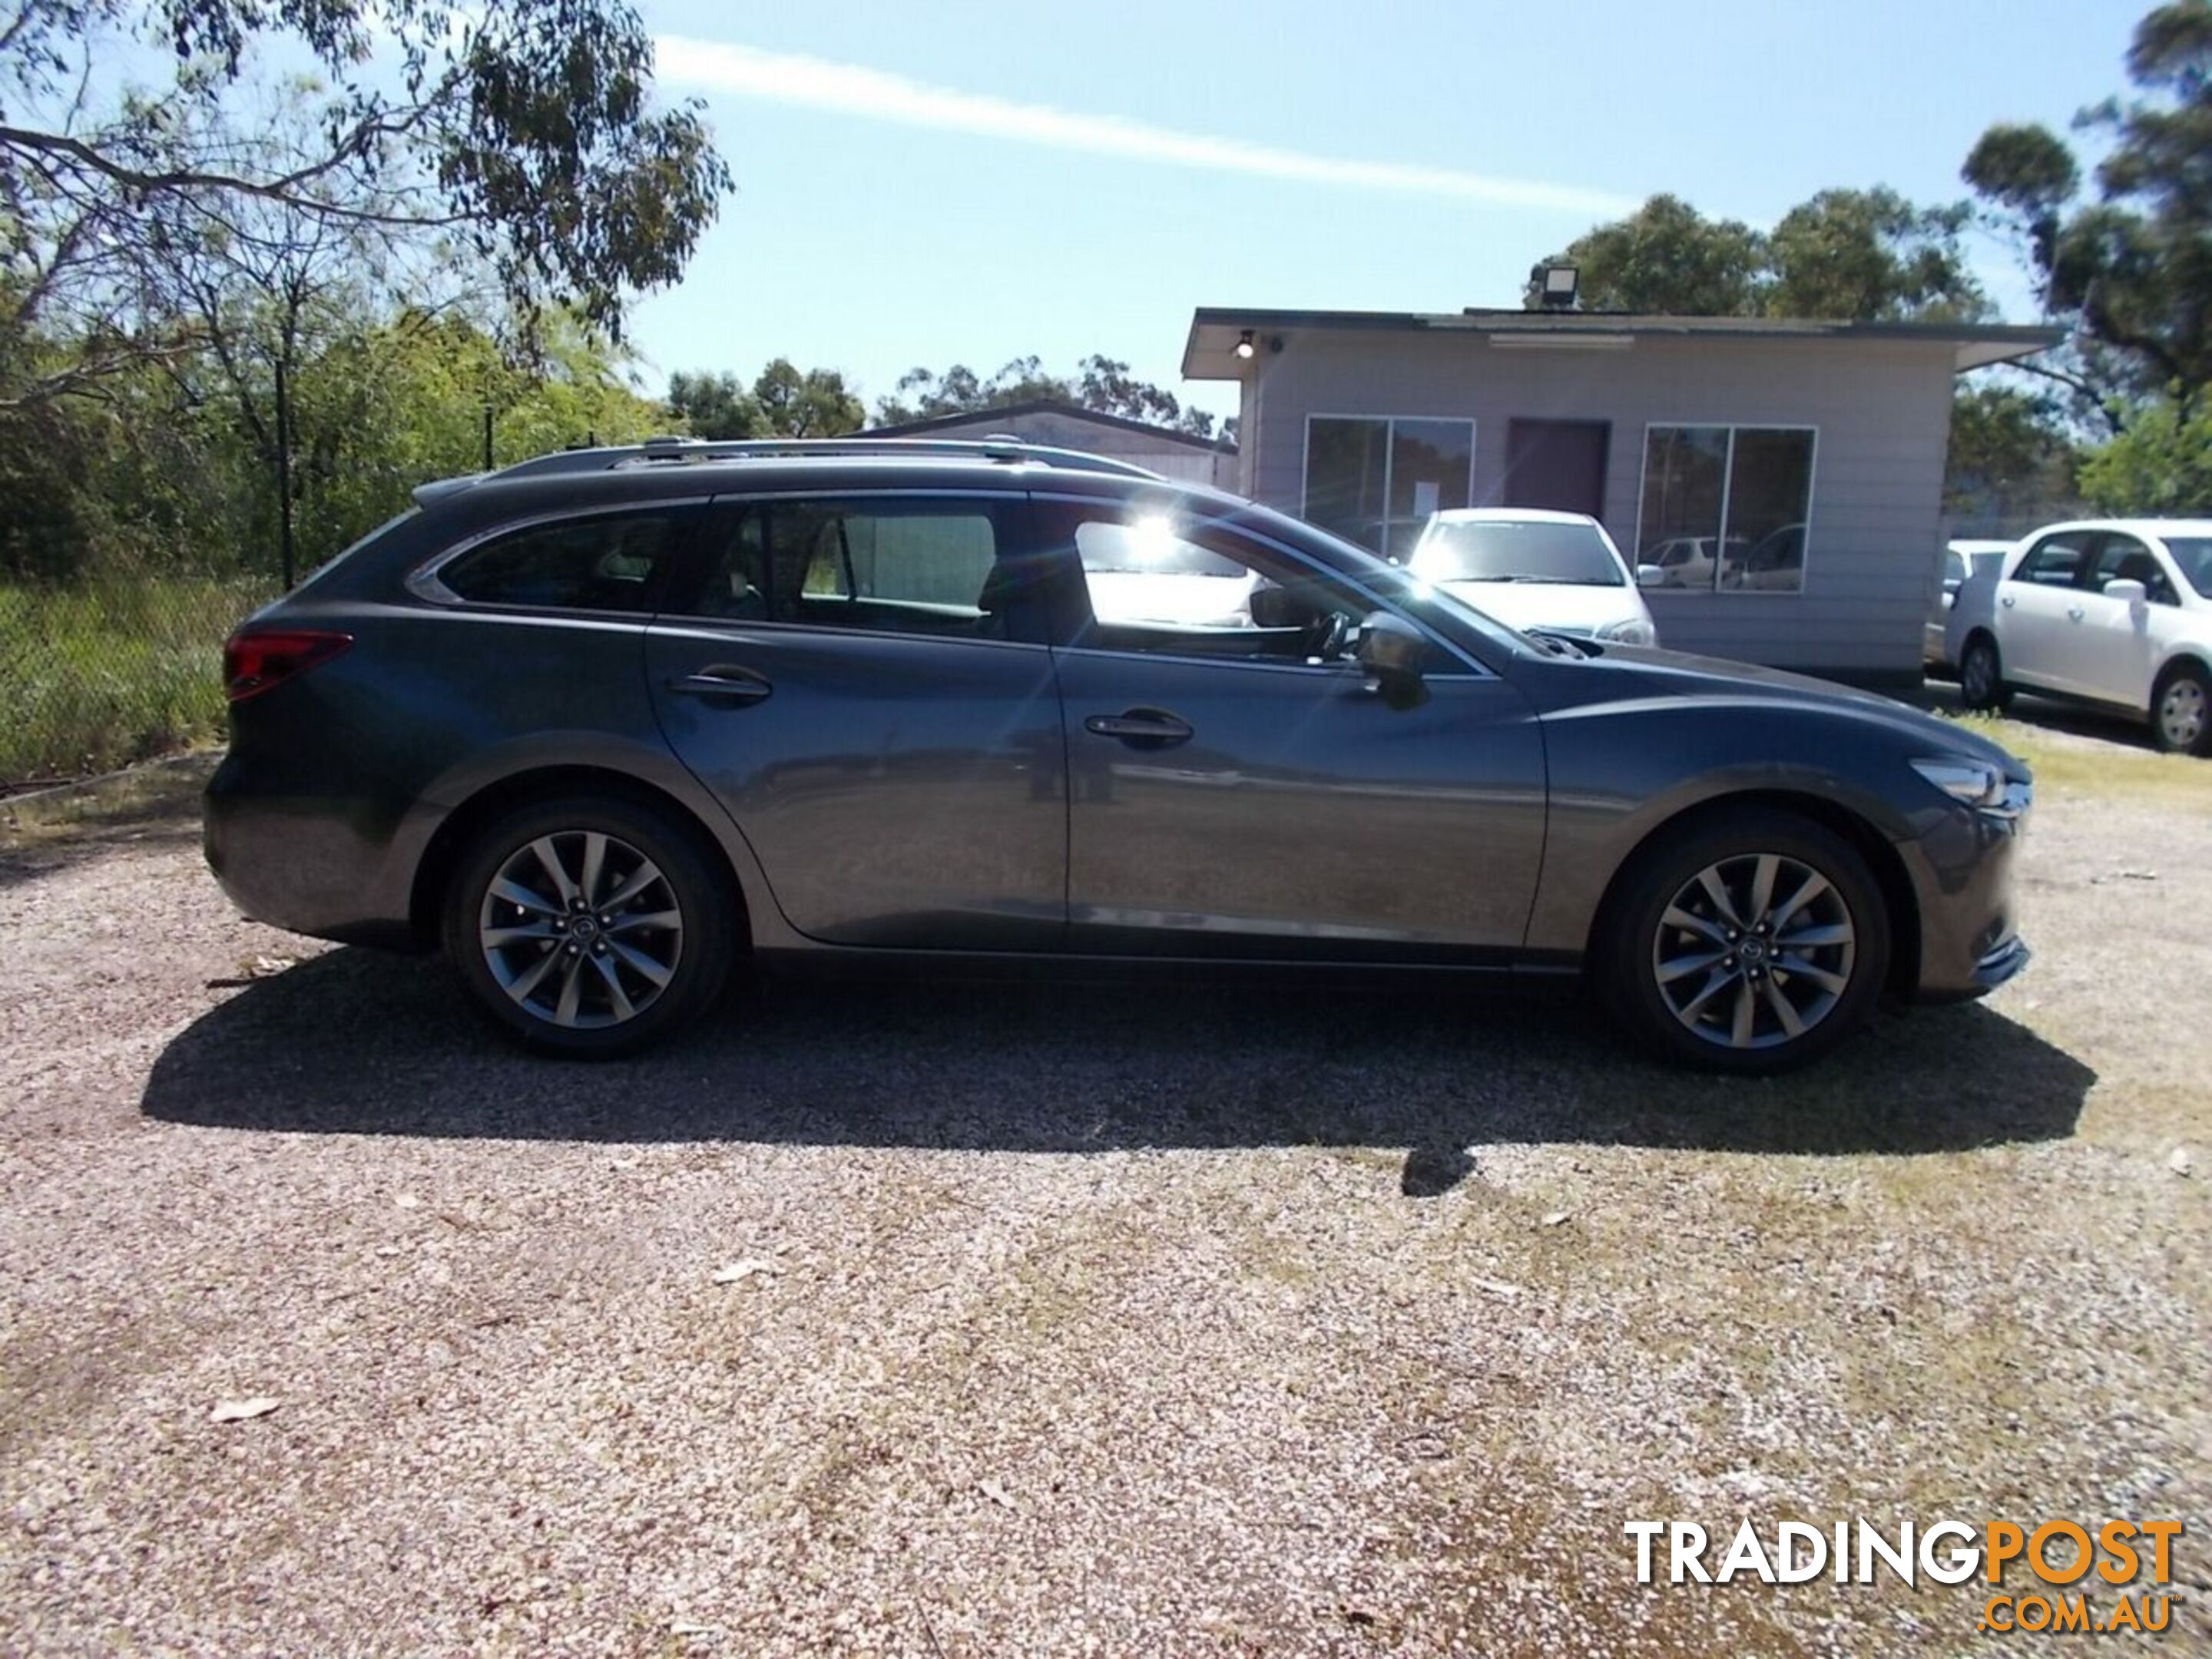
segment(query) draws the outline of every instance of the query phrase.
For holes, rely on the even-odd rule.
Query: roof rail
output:
[[[715,441],[679,437],[654,437],[635,445],[556,452],[520,462],[486,476],[503,479],[607,471],[640,466],[702,464],[782,458],[923,458],[955,459],[1103,472],[1162,481],[1162,475],[1127,462],[1082,452],[995,436],[981,441],[857,437],[829,439]]]

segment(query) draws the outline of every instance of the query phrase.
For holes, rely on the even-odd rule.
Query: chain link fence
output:
[[[277,595],[275,575],[198,575],[142,568],[111,557],[94,572],[66,580],[0,576],[0,791],[14,791],[112,769],[221,738],[225,715],[219,663],[222,641],[243,617]]]

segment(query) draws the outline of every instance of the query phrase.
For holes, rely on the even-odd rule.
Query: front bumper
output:
[[[2019,933],[2014,896],[2015,860],[2033,805],[2027,786],[2021,782],[2007,802],[2009,817],[1946,805],[1924,816],[1920,833],[1897,845],[1915,890],[1920,931],[1917,999],[1927,1002],[1956,1001],[1983,996],[2020,974],[2033,955]]]

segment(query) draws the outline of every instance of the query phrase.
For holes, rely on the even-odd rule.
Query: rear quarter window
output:
[[[498,534],[457,556],[437,570],[435,580],[465,602],[533,608],[648,613],[658,609],[667,585],[681,512],[665,509],[652,512],[605,514],[545,522]]]

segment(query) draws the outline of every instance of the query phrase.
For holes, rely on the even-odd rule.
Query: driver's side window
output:
[[[1072,511],[1064,529],[1081,568],[1090,614],[1074,642],[1091,648],[1252,660],[1291,665],[1320,665],[1347,658],[1363,609],[1356,594],[1306,566],[1217,525],[1181,519],[1170,511],[1102,506]]]

